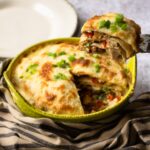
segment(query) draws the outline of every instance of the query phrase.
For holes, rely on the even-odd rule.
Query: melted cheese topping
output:
[[[37,108],[47,111],[51,113],[64,114],[82,114],[84,113],[76,87],[72,80],[72,75],[70,72],[70,68],[63,68],[53,66],[55,65],[62,60],[66,60],[67,62],[67,56],[69,55],[61,55],[60,52],[65,52],[71,55],[76,47],[75,45],[63,44],[55,44],[53,45],[49,45],[42,48],[41,49],[29,54],[29,55],[21,59],[21,63],[17,65],[14,71],[13,78],[14,81],[17,89],[20,93],[29,103],[33,105]],[[65,76],[67,78],[65,79],[61,79],[61,75],[59,80],[59,77],[60,74]],[[50,56],[50,54],[60,54],[60,56],[54,57],[55,56]],[[58,79],[54,79],[58,77]]]
[[[58,44],[52,44],[46,45],[22,58],[21,58],[20,62],[14,69],[12,76],[12,80],[16,88],[19,92],[26,100],[27,102],[35,107],[48,112],[56,114],[82,114],[86,113],[83,107],[84,103],[82,101],[78,91],[83,86],[79,87],[75,84],[75,77],[81,77],[85,80],[79,79],[81,81],[81,85],[85,84],[85,86],[89,84],[94,89],[99,90],[105,86],[112,87],[115,92],[119,92],[121,97],[125,93],[128,88],[130,80],[130,75],[124,72],[124,66],[119,65],[118,63],[111,59],[106,55],[101,55],[95,56],[94,54],[90,54],[85,51],[79,50],[78,46],[73,44],[65,43]],[[93,79],[97,79],[97,84],[93,84],[95,83]],[[106,104],[109,106],[109,103]]]

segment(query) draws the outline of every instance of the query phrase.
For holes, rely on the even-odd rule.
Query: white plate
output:
[[[64,0],[0,0],[0,57],[13,57],[20,52],[25,48],[35,43],[45,40],[53,38],[63,37],[67,37],[72,36],[76,28],[77,24],[77,16],[73,8]]]

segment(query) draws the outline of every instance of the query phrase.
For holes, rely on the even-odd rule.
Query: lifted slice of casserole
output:
[[[140,27],[133,21],[129,19],[128,19],[121,14],[115,13],[109,13],[99,16],[92,17],[91,19],[87,20],[83,26],[81,31],[82,33],[80,40],[80,46],[82,50],[86,50],[89,52],[108,53],[113,59],[123,61],[127,59],[132,56],[139,51],[138,44],[139,44],[140,36]]]

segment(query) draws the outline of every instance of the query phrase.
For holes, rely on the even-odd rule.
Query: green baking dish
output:
[[[12,96],[14,102],[18,107],[22,113],[28,116],[34,117],[37,118],[47,117],[53,119],[57,121],[78,122],[82,122],[95,120],[104,118],[111,115],[116,112],[120,110],[128,103],[129,96],[130,98],[132,94],[133,94],[135,85],[136,77],[136,58],[135,56],[131,57],[128,61],[127,66],[130,71],[132,75],[132,82],[130,85],[129,89],[121,100],[116,104],[103,110],[89,114],[79,115],[65,115],[51,114],[35,108],[26,102],[26,100],[19,94],[15,88],[15,87],[11,81],[11,76],[13,69],[18,62],[20,58],[24,56],[28,53],[34,50],[38,47],[40,47],[46,44],[66,42],[73,43],[77,43],[79,42],[79,38],[73,37],[75,38],[61,38],[44,41],[40,43],[34,45],[26,49],[13,59],[9,65],[7,69],[4,73],[4,77]]]

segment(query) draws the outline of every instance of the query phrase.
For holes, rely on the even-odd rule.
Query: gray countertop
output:
[[[150,7],[149,9],[150,4],[150,0],[68,0],[75,9],[78,15],[79,21],[77,32],[76,31],[75,36],[79,36],[81,27],[85,21],[86,20],[91,17],[95,15],[99,15],[108,12],[117,12],[122,13],[129,18],[133,19],[137,23],[141,26],[142,34],[150,34]],[[150,54],[138,54],[137,57],[137,82],[136,84],[134,97],[135,97],[143,92],[145,92],[150,91]]]
[[[116,12],[123,13],[125,16],[134,20],[141,26],[142,33],[145,34],[150,34],[150,0],[68,0],[73,6],[75,8],[79,18],[79,26],[81,27],[84,22],[89,18],[95,15],[99,15],[108,12]]]

